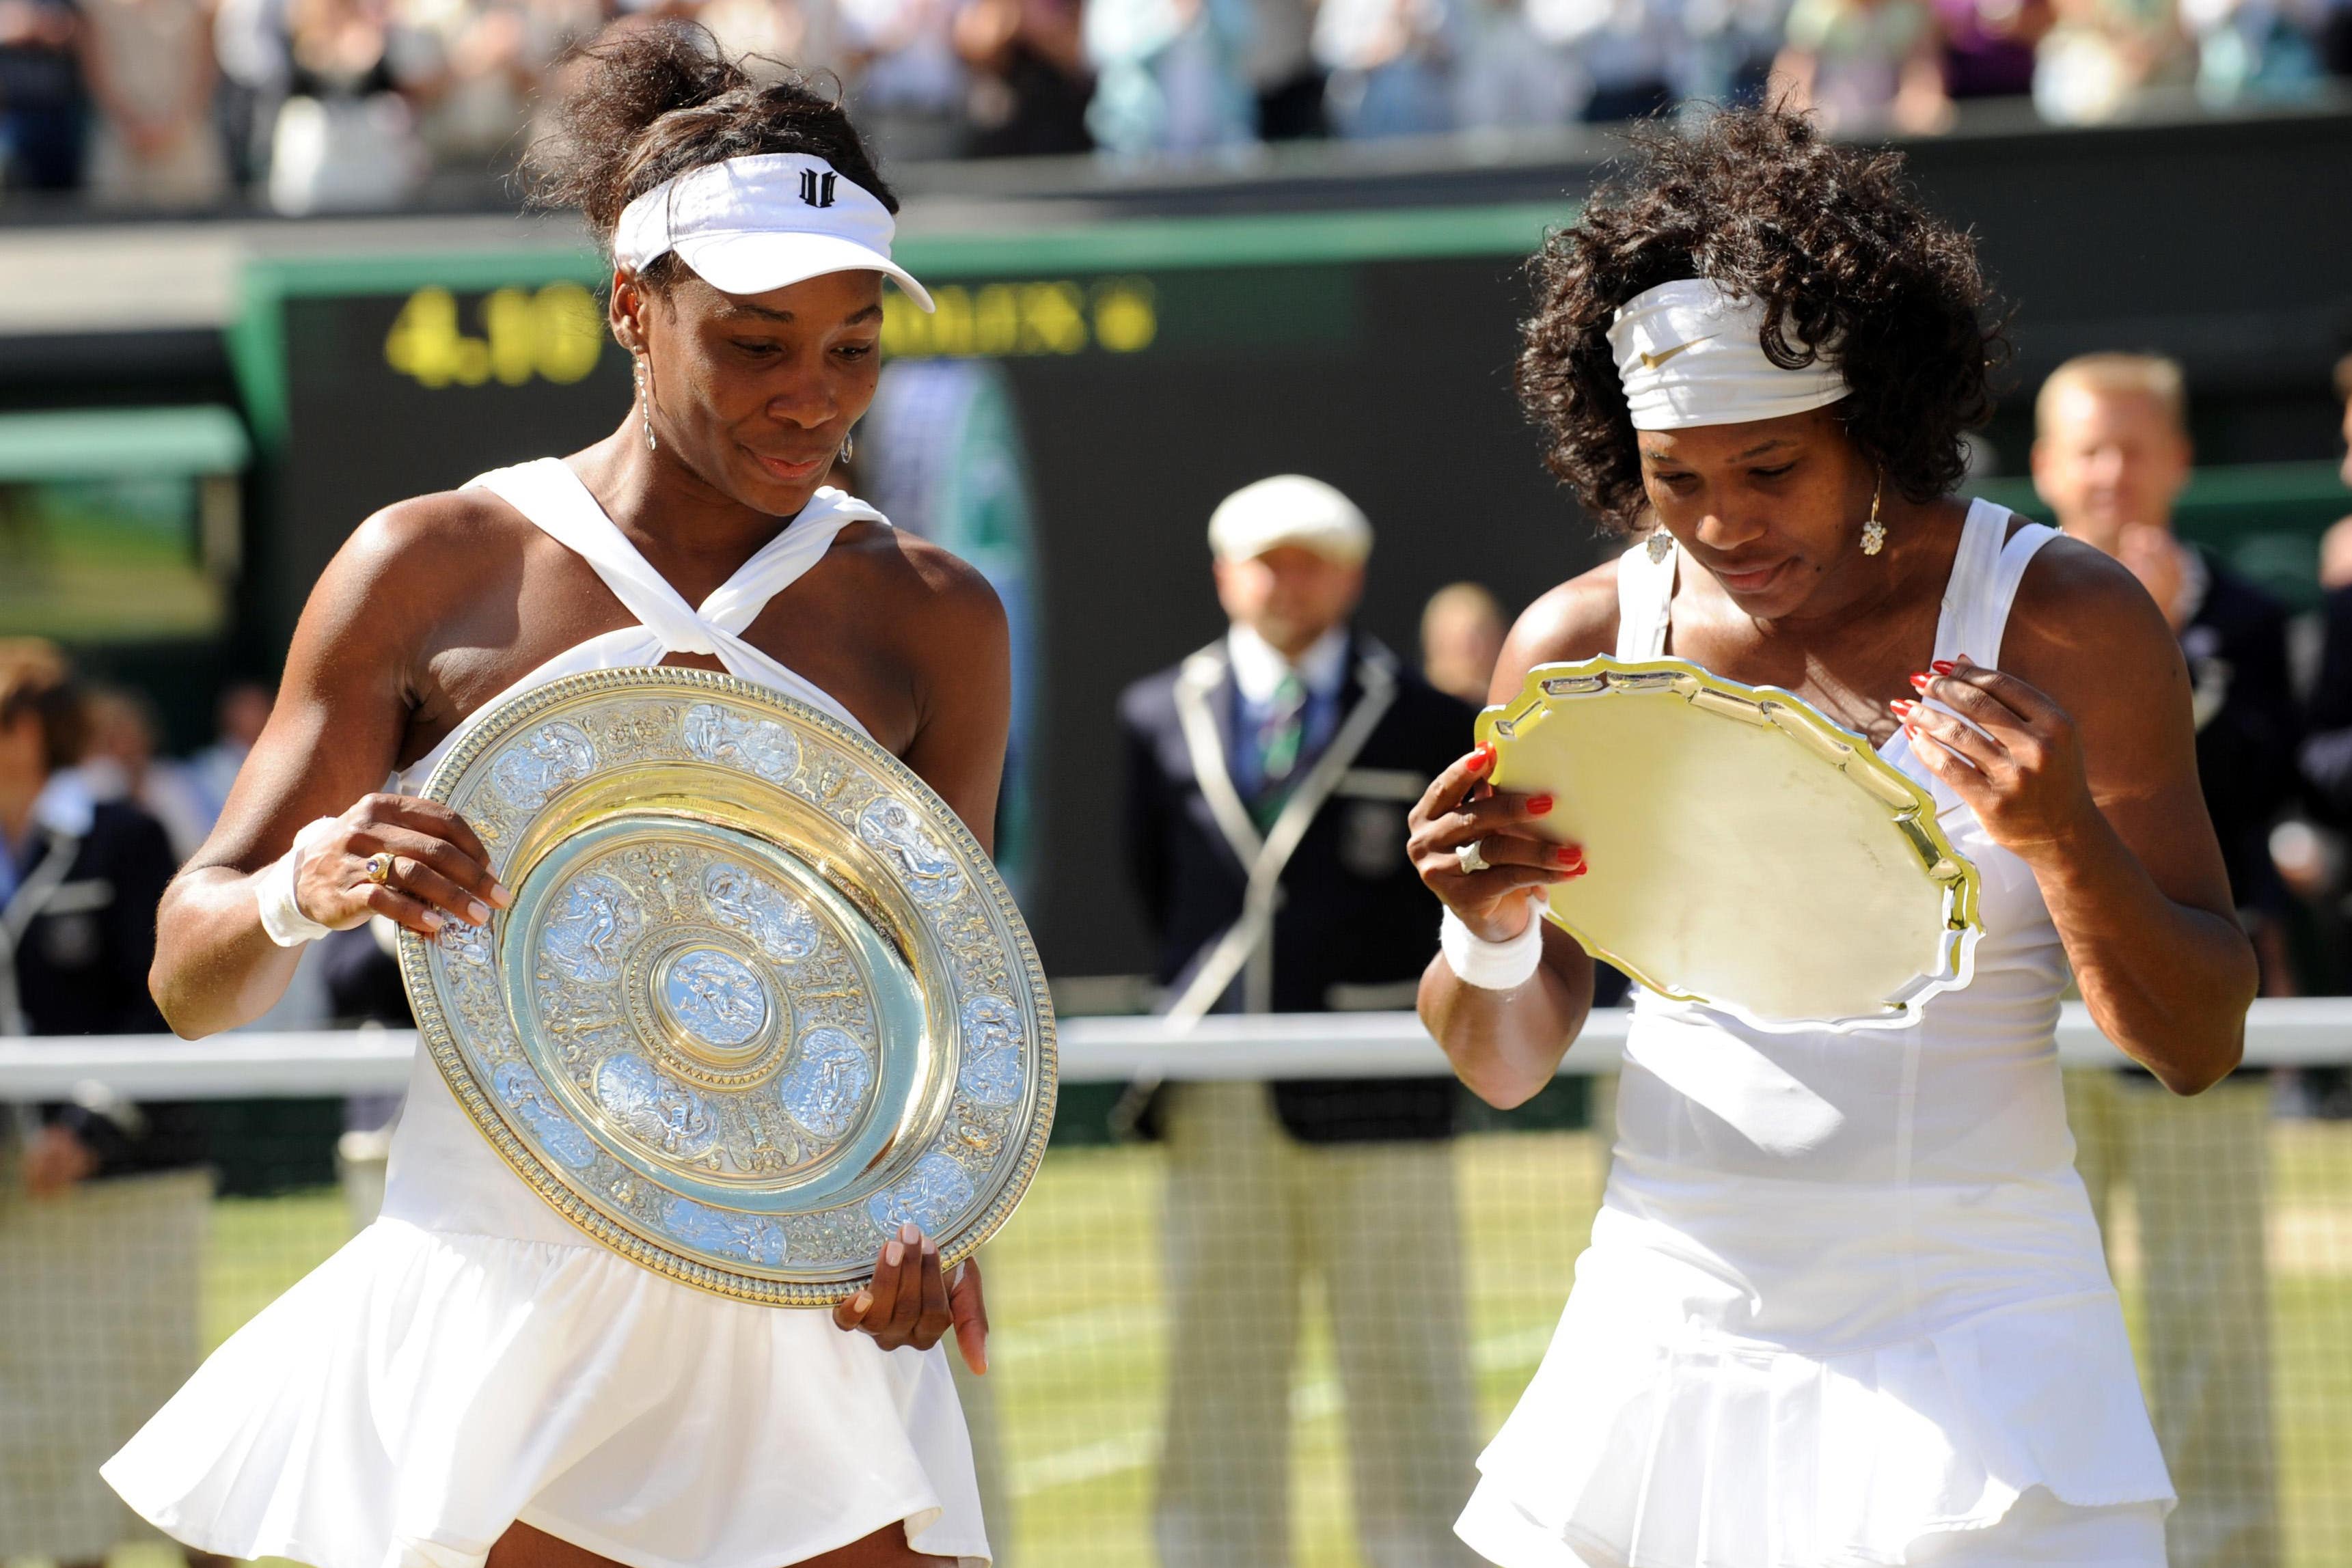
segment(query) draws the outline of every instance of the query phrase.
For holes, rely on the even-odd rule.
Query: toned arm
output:
[[[462,845],[438,841],[383,802],[365,800],[391,774],[410,719],[413,674],[432,631],[447,613],[451,559],[480,549],[460,542],[472,507],[455,497],[433,497],[401,504],[366,521],[331,561],[307,603],[290,647],[278,699],[268,726],[244,765],[214,833],[163,895],[150,988],[172,1029],[191,1039],[251,1021],[276,1001],[291,977],[299,951],[277,947],[261,926],[255,894],[256,876],[286,852],[299,828],[320,817],[352,816],[354,834],[337,847],[346,852],[388,848],[439,869],[431,890],[443,910],[463,916],[473,895],[488,896],[492,885],[469,833],[457,828]],[[306,885],[297,895],[310,917],[338,927],[356,925],[378,909],[419,929],[436,928],[443,916],[418,899],[388,889]]]
[[[1963,734],[1946,718],[1929,731],[1953,747],[1922,746],[1920,757],[1975,810],[1990,833],[2032,867],[2095,1020],[2109,1039],[2177,1092],[2195,1093],[2221,1078],[2242,1059],[2244,1014],[2259,980],[2252,948],[2235,920],[2221,854],[2198,785],[2189,676],[2176,637],[2143,589],[2115,561],[2069,539],[2042,549],[2021,587],[1997,673],[1967,667],[1931,685],[1928,692],[1990,732],[1991,743]],[[1973,767],[1952,754],[1974,749]]]
[[[1466,1086],[1489,1103],[1505,1108],[1526,1102],[1549,1082],[1590,1012],[1593,988],[1593,963],[1576,942],[1554,926],[1544,926],[1542,961],[1530,981],[1508,992],[1473,987],[1461,980],[1442,956],[1432,960],[1420,984],[1418,1011]],[[1412,853],[1424,881],[1476,935],[1489,941],[1508,940],[1536,918],[1528,894],[1573,873],[1558,869],[1554,843],[1526,828],[1540,813],[1528,810],[1528,799],[1482,784],[1487,759],[1475,752],[1436,780],[1412,814]],[[1540,664],[1591,658],[1614,648],[1617,623],[1616,566],[1612,561],[1549,592],[1525,611],[1507,641],[1490,687],[1491,702],[1516,695],[1528,670]],[[1490,871],[1463,873],[1454,851],[1476,839]]]
[[[977,570],[949,552],[918,539],[902,537],[901,546],[918,581],[903,623],[913,640],[909,666],[917,672],[917,727],[902,758],[956,811],[986,851],[994,853],[994,828],[1011,719],[1010,636],[1005,612],[992,587]]]

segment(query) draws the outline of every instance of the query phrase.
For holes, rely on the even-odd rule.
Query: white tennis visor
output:
[[[627,204],[614,234],[614,261],[634,273],[672,252],[697,275],[724,294],[757,295],[829,273],[866,270],[886,274],[927,312],[935,307],[926,288],[889,256],[896,222],[878,198],[813,154],[778,153],[738,157],[688,171]]]

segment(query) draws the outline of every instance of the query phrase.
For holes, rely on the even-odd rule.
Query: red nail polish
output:
[[[1908,678],[1915,690],[1925,691],[1932,676],[1926,674],[1913,674]]]
[[[1929,669],[1935,674],[1940,675],[1948,675],[1953,673],[1957,666],[1950,661],[1934,661]]]
[[[1566,868],[1565,875],[1567,880],[1573,880],[1588,873],[1590,868],[1586,864],[1580,862],[1571,867]]]
[[[1528,816],[1541,816],[1547,814],[1554,809],[1555,801],[1553,795],[1548,793],[1531,796],[1525,804]]]
[[[1485,773],[1492,770],[1496,756],[1496,749],[1492,742],[1479,744],[1474,752],[1474,771]]]
[[[1907,720],[1908,716],[1917,706],[1917,703],[1906,699],[1894,701],[1887,705],[1890,711],[1899,718]]]
[[[1580,845],[1562,845],[1554,850],[1554,859],[1561,867],[1580,868],[1584,865],[1584,852]]]

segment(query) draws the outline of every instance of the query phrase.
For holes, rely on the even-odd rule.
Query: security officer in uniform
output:
[[[1453,1083],[1433,1079],[1175,1083],[1160,1092],[1150,1114],[1169,1153],[1170,1407],[1154,1530],[1166,1568],[1277,1568],[1288,1560],[1287,1474],[1293,1367],[1304,1280],[1318,1278],[1330,1318],[1349,1433],[1360,1554],[1373,1568],[1475,1563],[1450,1531],[1475,1461],[1475,1435],[1452,1163]],[[1128,836],[1133,880],[1162,946],[1160,972],[1171,1017],[1409,1008],[1431,952],[1436,915],[1405,856],[1406,809],[1469,741],[1474,710],[1430,687],[1376,641],[1351,629],[1372,534],[1360,509],[1326,483],[1284,475],[1236,491],[1213,515],[1209,536],[1228,635],[1125,692],[1119,708],[1127,754]]]

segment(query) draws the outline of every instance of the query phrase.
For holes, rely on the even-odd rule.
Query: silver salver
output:
[[[630,667],[572,675],[509,699],[474,720],[425,787],[474,827],[516,902],[483,929],[453,920],[435,940],[403,933],[401,965],[424,1040],[458,1102],[504,1160],[541,1197],[595,1240],[664,1275],[737,1300],[817,1306],[849,1296],[871,1272],[877,1249],[911,1218],[957,1262],[1003,1224],[1034,1176],[1050,1128],[1057,1082],[1054,1020],[1045,978],[1024,923],[988,858],[950,808],[900,761],[830,716],[755,684],[698,670]]]
[[[1785,690],[1730,683],[1686,661],[1600,659],[1535,667],[1515,697],[1483,713],[1477,735],[1497,746],[1495,783],[1516,791],[1551,791],[1557,805],[1538,830],[1586,847],[1588,873],[1549,888],[1549,914],[1589,950],[1662,996],[1716,1008],[1763,1030],[1906,1028],[1935,994],[1968,984],[1979,936],[1979,873],[1945,835],[1932,794],[1875,754],[1871,744]]]

